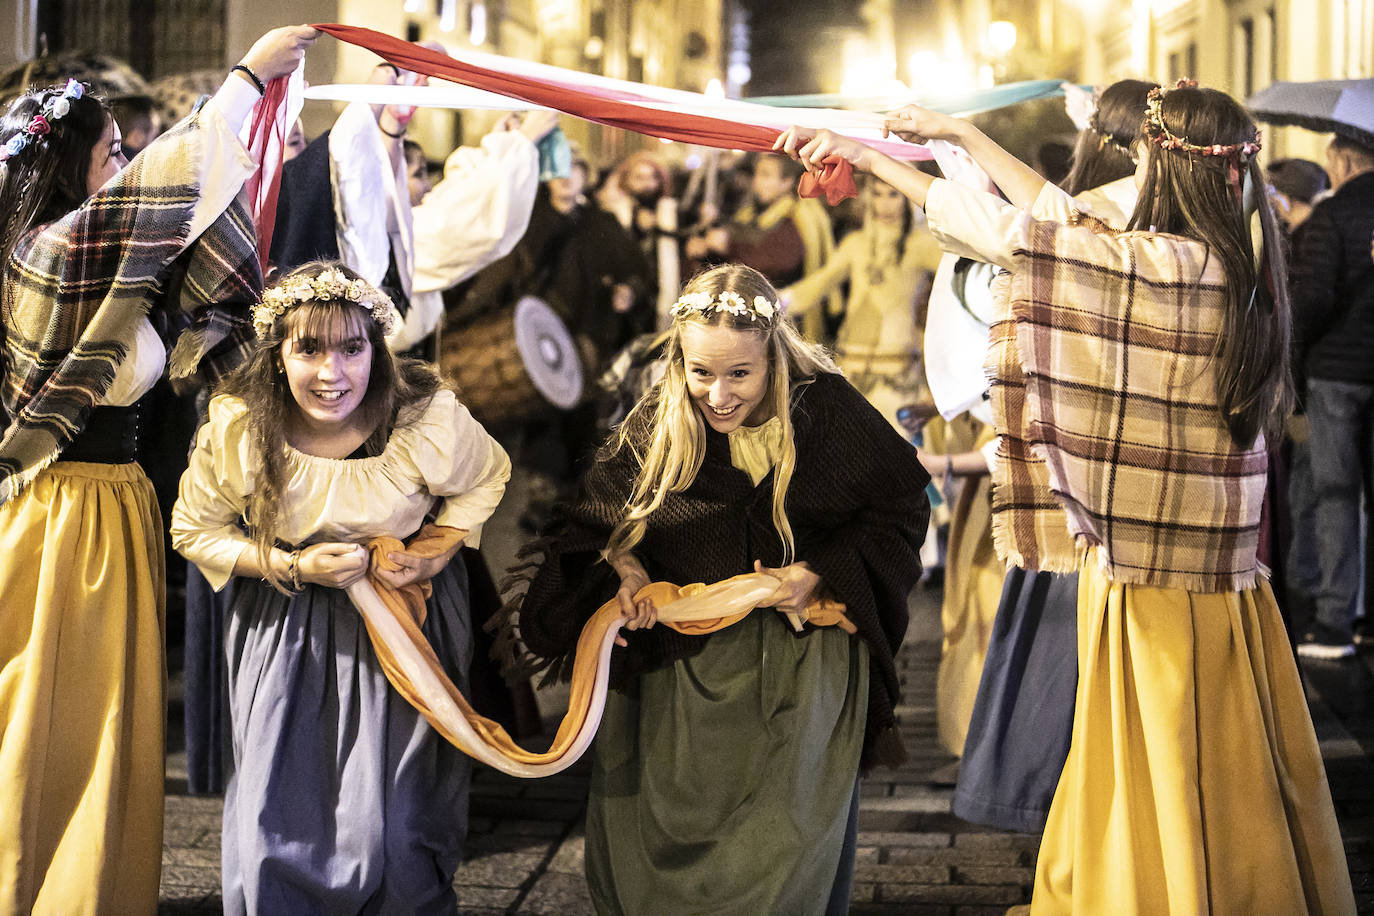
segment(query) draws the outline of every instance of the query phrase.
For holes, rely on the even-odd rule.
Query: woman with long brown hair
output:
[[[154,912],[161,864],[165,698],[163,532],[152,485],[135,460],[141,399],[161,376],[214,378],[235,362],[247,337],[246,305],[261,284],[251,220],[237,197],[256,165],[236,137],[261,94],[261,82],[293,72],[317,33],[307,26],[270,31],[253,46],[210,101],[126,163],[109,106],[78,81],[22,94],[0,120],[0,408],[0,773],[0,912]]]
[[[913,172],[851,139],[790,129],[778,144],[813,167],[834,154],[895,184],[926,209],[933,232],[1010,271],[1010,332],[992,354],[994,415],[1002,443],[994,469],[999,487],[1015,488],[1039,461],[1083,556],[1079,584],[1079,676],[1072,744],[1052,805],[1038,860],[1032,912],[1354,912],[1354,901],[1330,794],[1298,674],[1272,592],[1256,558],[1266,466],[1264,436],[1278,430],[1289,404],[1287,296],[1277,226],[1260,189],[1258,131],[1242,107],[1221,92],[1184,86],[1150,94],[1140,147],[1140,199],[1126,233],[1086,218],[1040,221],[1018,208],[1061,193],[965,122],[910,106],[887,124],[907,140],[946,139],[966,148],[1013,204]],[[1263,229],[1265,269],[1257,269],[1247,217],[1257,207]]]
[[[452,882],[465,834],[470,759],[438,735],[387,681],[358,613],[343,590],[370,569],[366,541],[379,536],[445,538],[439,552],[388,554],[400,569],[375,573],[392,588],[429,583],[421,628],[450,679],[465,688],[472,645],[463,563],[449,564],[464,541],[474,542],[504,491],[510,465],[504,453],[426,363],[392,355],[384,342],[400,320],[390,298],[338,263],[312,262],[280,278],[253,312],[258,346],[212,400],[173,514],[173,543],[219,590],[236,577],[226,634],[234,772],[226,792],[223,837],[223,898],[226,912],[438,912],[454,908]],[[437,531],[421,527],[432,511]]]
[[[1134,174],[1138,156],[1138,144],[1147,94],[1159,85],[1153,82],[1134,79],[1123,79],[1108,85],[1096,95],[1087,128],[1081,131],[1076,139],[1069,173],[1060,185],[1068,195],[1078,197],[1093,189],[1105,187]],[[1130,206],[1124,215],[1127,219],[1134,208]],[[1133,191],[1127,196],[1133,204]]]

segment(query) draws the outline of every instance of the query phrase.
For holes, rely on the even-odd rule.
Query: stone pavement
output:
[[[903,914],[910,916],[977,916],[1003,913],[1008,906],[1029,901],[1039,837],[991,831],[961,822],[950,813],[951,789],[931,787],[928,776],[952,760],[935,742],[934,684],[938,657],[938,591],[918,591],[913,598],[912,638],[898,659],[905,693],[898,713],[911,757],[899,771],[879,770],[862,787],[859,845],[852,908],[854,915]],[[518,780],[481,767],[474,777],[467,859],[455,877],[461,912],[473,914],[554,914],[568,916],[592,912],[584,880],[582,819],[587,783],[586,761],[564,773],[541,781]],[[1364,653],[1356,660],[1305,665],[1311,706],[1336,802],[1361,912],[1374,912],[1374,657]],[[161,913],[219,912],[220,798],[194,798],[185,794],[184,752],[170,755]],[[173,682],[173,723],[180,721]]]

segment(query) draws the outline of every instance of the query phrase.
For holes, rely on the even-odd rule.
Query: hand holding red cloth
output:
[[[818,173],[810,171],[804,172],[798,183],[798,196],[805,198],[814,198],[824,195],[829,205],[834,206],[843,200],[857,196],[852,163],[840,157],[830,156],[822,162]]]

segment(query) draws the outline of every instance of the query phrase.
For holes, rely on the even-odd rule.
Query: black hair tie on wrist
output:
[[[231,73],[235,71],[239,71],[245,74],[256,88],[260,95],[265,95],[265,85],[255,72],[245,64],[241,63],[234,65],[231,69]]]

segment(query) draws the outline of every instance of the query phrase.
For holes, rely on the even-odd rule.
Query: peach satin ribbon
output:
[[[605,603],[584,626],[576,648],[569,706],[548,751],[539,754],[520,747],[499,724],[478,714],[448,677],[420,628],[431,586],[425,581],[395,591],[374,575],[377,569],[399,569],[386,554],[402,550],[414,556],[432,558],[448,551],[468,532],[427,524],[408,547],[390,536],[370,541],[371,571],[345,590],[362,616],[383,671],[396,690],[421,713],[444,738],[470,756],[512,776],[531,778],[552,775],[575,763],[589,746],[599,725],[606,698],[611,650],[624,618],[616,598]],[[700,583],[681,587],[660,581],[643,588],[635,598],[651,597],[659,609],[659,622],[686,634],[705,635],[738,622],[774,592],[780,581],[773,577],[752,572],[708,586]],[[807,607],[806,620],[818,626],[838,625],[851,635],[857,632],[837,601],[820,600]]]

